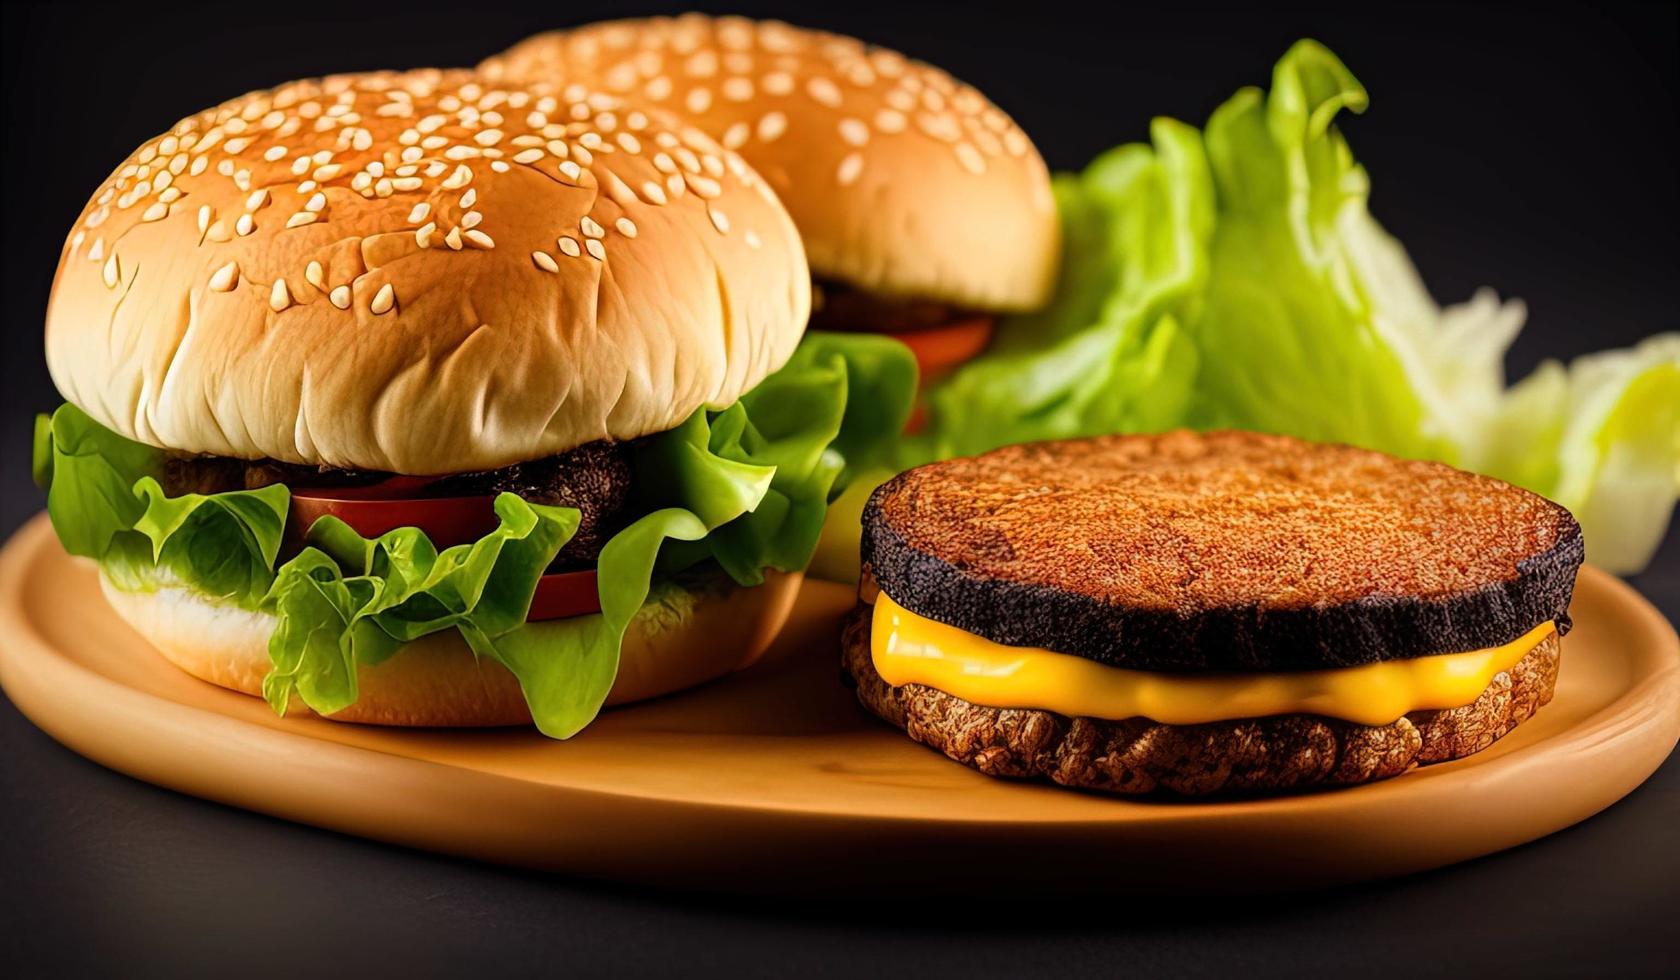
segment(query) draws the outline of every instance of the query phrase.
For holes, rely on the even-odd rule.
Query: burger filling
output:
[[[384,501],[399,507],[402,501],[463,498],[463,504],[489,514],[491,500],[500,493],[512,493],[531,503],[576,509],[580,523],[574,536],[561,548],[552,567],[561,568],[592,566],[605,542],[625,524],[624,514],[631,490],[631,444],[596,441],[553,456],[496,469],[432,477],[409,477],[383,472],[293,464],[272,460],[245,460],[212,456],[170,456],[158,480],[168,496],[254,490],[279,484],[289,487],[295,497],[330,496],[332,491],[349,490],[368,501]],[[441,540],[449,535],[431,534],[435,544],[446,545],[460,542]]]
[[[915,356],[924,382],[938,378],[981,353],[991,341],[994,323],[992,315],[926,299],[881,296],[831,282],[821,282],[813,291],[812,329],[886,334],[907,345]]]
[[[1312,714],[1372,726],[1388,725],[1412,711],[1456,708],[1473,703],[1500,672],[1510,670],[1556,631],[1553,621],[1541,623],[1518,639],[1498,647],[1325,670],[1273,673],[1195,675],[1124,669],[1049,650],[1004,645],[909,611],[884,593],[876,591],[870,633],[871,659],[880,677],[893,687],[918,684],[988,707],[1039,709],[1068,716],[1120,720],[1141,716],[1163,724],[1190,725],[1289,714]]]

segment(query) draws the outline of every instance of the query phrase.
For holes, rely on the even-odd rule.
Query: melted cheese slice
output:
[[[883,592],[876,599],[872,623],[872,659],[878,674],[891,685],[922,684],[980,705],[1001,708],[1030,708],[1110,720],[1143,717],[1165,724],[1182,725],[1299,713],[1337,718],[1363,725],[1386,726],[1412,711],[1454,708],[1473,703],[1499,673],[1513,667],[1554,631],[1554,622],[1546,621],[1515,641],[1495,648],[1315,671],[1244,674],[1179,674],[1123,669],[1043,649],[1003,645],[905,610]]]

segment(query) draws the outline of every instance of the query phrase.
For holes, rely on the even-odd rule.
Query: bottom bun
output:
[[[768,571],[763,585],[744,589],[721,575],[684,583],[659,585],[625,630],[617,677],[606,705],[624,704],[688,688],[749,665],[762,656],[785,621],[799,592],[802,574]],[[498,726],[531,724],[530,714],[516,678],[498,663],[475,655],[458,632],[451,628],[408,643],[379,665],[358,667],[358,701],[329,717],[335,721],[404,726]],[[116,612],[176,666],[202,680],[257,697],[271,665],[267,642],[276,622],[273,616],[218,603],[181,588],[167,588],[152,592],[124,592],[102,578],[103,591]],[[309,711],[295,695],[288,711]],[[534,623],[536,630],[556,624]]]
[[[1065,786],[1121,794],[1141,794],[1162,791],[1184,795],[1276,792],[1365,783],[1398,775],[1417,765],[1447,761],[1482,751],[1553,698],[1561,642],[1554,632],[1508,671],[1497,674],[1475,702],[1458,708],[1412,712],[1385,726],[1368,726],[1321,716],[1297,714],[1190,725],[1168,725],[1137,717],[1116,721],[1085,717],[1070,718],[1047,710],[987,708],[924,685],[890,686],[875,669],[871,651],[872,607],[861,603],[845,622],[842,644],[844,667],[863,706],[919,741],[989,776],[1046,779]]]

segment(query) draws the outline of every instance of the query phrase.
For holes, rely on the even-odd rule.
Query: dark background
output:
[[[290,825],[169,793],[108,772],[56,746],[0,698],[0,970],[35,975],[325,972],[420,976],[455,973],[838,975],[860,972],[993,974],[1575,973],[1602,976],[1653,971],[1680,952],[1673,925],[1680,902],[1680,764],[1673,760],[1619,807],[1546,841],[1454,869],[1386,884],[1259,902],[1121,901],[1068,907],[995,893],[936,907],[899,894],[874,905],[752,904],[632,893],[417,854]],[[1018,1],[1009,5],[739,4],[734,9],[848,32],[935,62],[986,91],[1033,135],[1054,168],[1076,167],[1112,144],[1142,138],[1153,114],[1198,122],[1241,85],[1268,85],[1271,65],[1297,36],[1315,36],[1341,55],[1372,93],[1372,111],[1343,125],[1374,180],[1373,211],[1409,247],[1439,299],[1456,302],[1484,283],[1530,302],[1530,324],[1509,357],[1513,378],[1548,356],[1568,357],[1675,327],[1677,14],[1674,4],[1518,6],[1294,4],[1268,10],[1184,1],[1121,14]],[[250,89],[324,71],[469,63],[536,30],[667,7],[663,4],[323,3],[308,5],[7,6],[4,27],[4,376],[0,391],[0,534],[7,534],[42,504],[26,476],[30,414],[56,404],[40,353],[41,318],[61,241],[88,195],[130,149],[191,111]],[[1680,618],[1680,535],[1672,532],[1652,569],[1632,580],[1673,619]]]

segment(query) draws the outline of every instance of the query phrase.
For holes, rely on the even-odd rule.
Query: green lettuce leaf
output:
[[[710,562],[742,586],[760,584],[767,569],[800,570],[808,563],[830,499],[842,490],[846,475],[889,454],[909,409],[916,368],[907,348],[882,338],[814,334],[786,365],[730,407],[698,410],[679,426],[635,443],[632,512],[641,516],[605,543],[597,567],[601,613],[538,623],[525,622],[538,581],[579,525],[576,510],[534,504],[507,493],[495,499],[498,527],[480,540],[438,551],[421,530],[403,527],[369,540],[332,516],[309,527],[298,552],[280,564],[290,494],[285,487],[168,497],[160,487],[164,454],[108,431],[69,404],[38,422],[32,468],[47,490],[53,523],[68,550],[96,559],[116,586],[134,591],[180,586],[275,617],[264,695],[282,713],[295,699],[326,715],[356,702],[358,667],[376,665],[427,634],[456,629],[476,653],[504,664],[518,679],[539,729],[553,737],[570,737],[593,720],[613,685],[623,633],[653,592],[655,581]],[[681,620],[671,586],[650,629]]]
[[[1043,311],[1002,321],[992,348],[929,392],[931,423],[924,436],[907,441],[902,463],[970,454],[1010,443],[1120,431],[1153,431],[1181,424],[1198,362],[1197,352],[1183,332],[1183,321],[1194,313],[1206,268],[1204,256],[1211,231],[1212,201],[1205,160],[1194,128],[1160,119],[1153,126],[1155,146],[1123,146],[1099,158],[1080,176],[1058,176],[1053,186],[1063,219],[1063,264],[1055,300]]]
[[[1177,427],[1252,429],[1365,446],[1404,456],[1437,459],[1514,481],[1571,507],[1584,527],[1589,559],[1614,571],[1637,571],[1660,542],[1680,491],[1680,424],[1676,421],[1680,335],[1654,337],[1640,346],[1546,366],[1507,390],[1502,359],[1525,318],[1522,306],[1484,291],[1465,304],[1441,309],[1431,297],[1406,253],[1368,212],[1369,179],[1334,123],[1340,112],[1365,110],[1367,92],[1336,57],[1316,42],[1302,40],[1278,62],[1269,93],[1245,88],[1216,110],[1202,131],[1160,119],[1152,127],[1152,145],[1125,146],[1102,156],[1080,176],[1057,178],[1066,256],[1060,292],[1048,311],[1003,322],[997,347],[935,388],[931,429],[907,454],[911,459],[972,453],[1010,442]]]

